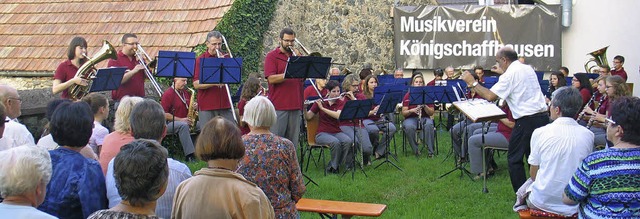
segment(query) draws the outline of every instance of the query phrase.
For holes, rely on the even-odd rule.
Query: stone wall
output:
[[[283,0],[279,2],[268,32],[264,35],[264,55],[279,45],[279,31],[285,27],[291,27],[296,33],[298,38],[310,52],[319,52],[324,56],[333,58],[333,62],[342,64],[354,73],[358,73],[362,68],[363,64],[370,63],[375,70],[383,68],[391,75],[396,67],[393,51],[393,21],[391,15],[394,3],[398,0],[309,0],[305,1],[291,0]],[[400,0],[398,5],[415,5],[434,4],[432,0]]]

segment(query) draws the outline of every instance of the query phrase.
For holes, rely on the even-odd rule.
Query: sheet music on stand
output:
[[[483,99],[474,99],[470,100],[460,101],[453,102],[453,105],[461,111],[468,118],[474,122],[481,122],[494,120],[508,117],[507,116],[506,113],[495,104]]]

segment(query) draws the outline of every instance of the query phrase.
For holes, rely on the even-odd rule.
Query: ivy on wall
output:
[[[276,8],[277,0],[235,0],[230,9],[223,17],[221,21],[214,29],[220,31],[226,38],[229,48],[235,57],[243,57],[243,63],[242,76],[243,82],[249,74],[261,72],[262,67],[261,53],[263,50],[263,35],[268,30],[269,24],[272,18]],[[198,56],[206,50],[206,45],[203,43],[195,47],[193,50]]]

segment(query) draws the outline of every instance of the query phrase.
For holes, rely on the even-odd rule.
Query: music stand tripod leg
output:
[[[439,178],[442,178],[456,171],[456,170],[460,170],[461,172],[461,177],[466,174],[472,181],[476,181],[473,178],[472,174],[464,167],[463,163],[459,163],[456,159],[460,156],[458,155],[459,154],[454,152],[454,158],[455,168],[440,176]],[[467,128],[468,122],[464,122],[464,128],[462,128],[463,133],[461,145],[461,149],[467,140],[468,130]],[[454,151],[453,147],[451,151]]]
[[[389,159],[389,157],[391,154],[389,150],[390,145],[385,148],[385,160],[373,168],[376,169],[385,163],[389,163],[390,164],[399,170],[403,172],[403,170]],[[386,128],[385,133],[385,142],[383,142],[383,145],[387,145],[387,142],[390,142],[389,137],[389,127],[388,123],[383,126]]]

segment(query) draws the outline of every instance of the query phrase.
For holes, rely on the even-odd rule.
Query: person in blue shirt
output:
[[[47,187],[47,192],[44,202],[38,209],[59,218],[86,218],[95,211],[107,208],[107,204],[105,180],[99,163],[95,160],[85,158],[79,152],[87,145],[92,134],[93,122],[93,115],[89,106],[86,102],[62,103],[54,112],[50,122],[50,129],[53,139],[60,147],[49,152],[51,157],[52,167],[52,175],[51,180]]]

